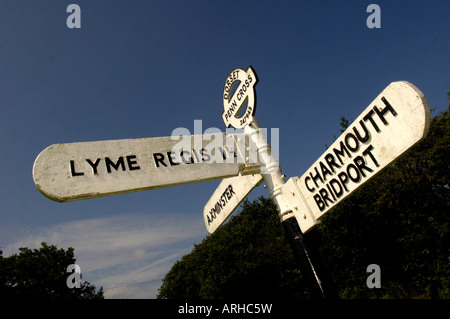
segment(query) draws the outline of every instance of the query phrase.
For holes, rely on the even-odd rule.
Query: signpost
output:
[[[225,123],[226,127],[232,126],[236,128],[243,128],[253,121],[255,112],[256,102],[254,91],[254,87],[258,81],[256,75],[250,66],[246,71],[242,69],[235,69],[228,75],[224,87],[223,95],[224,111],[222,117]],[[239,117],[237,116],[246,102],[247,102],[247,107],[243,116]],[[239,83],[234,93],[232,91],[233,87],[238,81]]]
[[[205,206],[203,213],[206,227],[209,233],[213,233],[231,214],[247,196],[252,190],[262,182],[263,178],[262,174],[255,174],[253,175],[239,176],[227,178],[223,180]]]
[[[410,148],[425,137],[428,131],[430,120],[430,111],[426,100],[422,92],[409,82],[402,81],[392,83],[384,90],[379,95],[310,168],[299,178],[294,180],[301,196],[298,201],[304,201],[306,209],[295,214],[303,232],[309,230],[316,222],[322,216],[400,156]]]
[[[175,137],[163,137],[57,144],[51,145],[40,153],[36,159],[33,168],[33,178],[36,186],[44,195],[53,200],[63,202],[158,188],[205,181],[234,176],[240,174],[247,174],[247,167],[254,173],[254,165],[237,156],[236,150],[239,145],[235,145],[234,138],[224,133],[217,134],[184,136],[179,138]]]
[[[278,209],[280,218],[294,253],[301,265],[303,274],[309,284],[312,295],[318,298],[330,297],[324,274],[317,265],[310,247],[305,242],[304,233],[311,229],[323,215],[414,145],[425,137],[429,127],[430,115],[428,104],[422,92],[409,82],[393,82],[381,93],[315,163],[300,177],[292,177],[287,182],[264,134],[255,118],[256,98],[255,89],[258,79],[253,69],[249,66],[247,70],[235,69],[228,75],[224,85],[222,117],[226,127],[243,128],[244,133],[231,135],[223,133],[180,137],[181,141],[173,137],[163,137],[64,144],[51,145],[40,153],[34,164],[33,177],[36,187],[48,198],[62,202],[204,181],[224,178],[203,209],[206,229],[213,234],[250,192],[264,180]]]

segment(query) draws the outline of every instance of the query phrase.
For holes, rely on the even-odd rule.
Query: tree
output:
[[[272,200],[262,197],[252,203],[247,200],[244,201],[240,214],[232,217],[230,221],[217,230],[214,234],[204,239],[201,244],[195,245],[193,251],[176,263],[165,277],[157,298],[172,299],[217,299],[235,297],[252,297],[279,298],[296,296],[301,297],[307,295],[306,289],[301,280],[301,276],[288,243],[284,239],[283,231]]]
[[[53,245],[49,246],[44,241],[39,249],[19,248],[20,253],[4,258],[0,249],[0,298],[22,298],[45,299],[59,300],[76,299],[103,299],[103,289],[96,291],[96,287],[88,282],[80,282],[80,288],[74,288],[70,289],[67,285],[67,278],[72,274],[66,271],[68,266],[77,262],[74,256],[74,249],[70,247],[66,250],[60,249]]]
[[[450,156],[450,107],[433,118],[427,137],[408,152],[365,184],[323,217],[320,224],[305,234],[309,242],[316,246],[336,286],[339,298],[450,298],[450,196],[448,160]],[[300,270],[285,239],[274,205],[270,199],[261,198],[251,203],[245,200],[241,212],[213,234],[194,247],[193,251],[176,263],[165,277],[158,298],[202,298],[253,297],[305,298],[309,297],[302,279]],[[381,288],[370,289],[365,283],[369,275],[366,270],[370,264],[378,264],[381,274]],[[347,125],[346,119],[341,118],[341,126]]]
[[[317,239],[324,243],[321,247],[322,255],[327,256],[326,261],[335,281],[340,287],[340,296],[346,298],[450,298],[450,268],[449,264],[450,248],[450,206],[449,169],[448,160],[450,156],[450,118],[448,109],[432,119],[430,130],[426,138],[401,158],[380,173],[346,200],[325,215],[321,224],[313,233]],[[367,289],[364,282],[368,275],[365,268],[371,264],[379,264],[382,276],[382,289]]]

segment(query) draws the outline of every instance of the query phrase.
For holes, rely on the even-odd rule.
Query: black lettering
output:
[[[228,189],[230,193],[231,194],[235,194],[235,193],[231,184],[230,186],[229,184]]]
[[[353,131],[354,131],[358,139],[361,143],[364,143],[368,141],[370,137],[370,134],[365,125],[363,121],[361,120],[360,119],[360,124],[363,129],[364,133],[365,133],[363,137],[362,138],[359,132],[356,128],[356,127],[357,126],[353,127]]]
[[[329,183],[333,191],[336,196],[336,198],[340,198],[343,194],[343,189],[339,181],[334,178]],[[337,191],[334,185],[337,185],[339,188]]]
[[[359,182],[361,177],[359,171],[355,165],[353,164],[349,164],[347,167],[347,174],[350,179],[354,182],[357,183]],[[356,173],[356,177],[353,177],[350,172],[350,169],[353,168]]]
[[[331,177],[332,174],[330,170],[325,166],[326,165],[321,162],[323,161],[320,161],[320,165],[322,174],[324,180],[326,181],[326,176],[328,173]]]
[[[212,220],[211,221],[210,216],[209,214],[207,218],[208,224],[208,226],[211,224]],[[211,212],[210,211],[210,213],[211,213]]]
[[[320,211],[322,211],[326,208],[324,203],[320,195],[316,194],[314,196],[314,200],[315,200],[318,207]]]
[[[316,167],[314,169],[316,173],[317,174],[313,176],[311,172],[310,172],[309,176],[310,175],[314,182],[317,188],[318,186],[318,185],[316,181],[318,179],[323,183],[322,177],[320,175]]]
[[[200,163],[200,160],[198,155],[195,149],[193,149],[192,152],[194,154],[196,162],[195,160],[195,163]]]
[[[233,148],[230,150],[228,146],[224,146],[223,153],[225,155],[229,158],[237,158],[237,154],[234,150],[234,148]]]
[[[164,167],[167,167],[167,165],[168,164],[164,163],[164,155],[161,153],[153,153],[153,157],[157,168],[159,168],[161,163]]]
[[[347,156],[351,158],[351,154],[350,153],[345,146],[343,141],[341,141],[340,144],[340,150],[333,148],[333,151],[336,156],[341,164],[342,166],[343,162],[340,156],[344,157],[344,151]]]
[[[167,152],[167,154],[169,161],[170,165],[173,166],[174,166],[181,164],[173,161],[175,160],[171,157],[174,155],[173,152]]]
[[[321,188],[319,192],[324,202],[327,207],[329,206],[327,202],[328,201],[331,203],[329,204],[333,204],[333,200],[328,197],[328,193],[326,189],[325,188]]]
[[[86,159],[87,162],[89,163],[93,170],[93,174],[96,175],[98,175],[97,167],[101,159],[99,158],[98,157],[94,164],[90,159]]]
[[[207,162],[209,162],[211,158],[212,157],[208,154],[206,149],[202,148],[200,151],[200,153],[202,157],[202,161]],[[208,158],[206,159],[205,160],[205,155]]]
[[[363,120],[367,122],[367,120],[369,120],[373,126],[376,131],[376,132],[380,132],[380,130],[375,122],[372,117],[374,113],[373,109],[372,111],[371,109],[363,118]]]
[[[366,148],[367,149],[363,151],[363,155],[366,156],[368,154],[376,166],[377,167],[379,167],[379,165],[375,158],[371,152],[373,150],[373,146],[372,145],[368,145],[370,146]]]
[[[75,176],[81,176],[85,174],[82,172],[76,172],[75,169],[74,161],[72,159],[70,162],[71,175],[74,177]]]
[[[217,214],[221,214],[220,213],[226,205],[231,198],[232,198],[235,193],[231,184],[225,189],[218,201],[215,204],[214,208],[211,209],[209,213],[211,216],[211,220],[208,215],[208,225],[215,219]]]
[[[223,206],[225,207],[228,202],[228,197],[227,190],[223,193],[222,198]]]
[[[226,158],[225,154],[222,148],[220,147],[218,147],[218,149],[221,153],[222,154],[222,158],[225,160]]]
[[[108,174],[109,173],[111,173],[111,167],[113,167],[117,172],[120,166],[121,168],[122,166],[122,171],[125,171],[125,167],[124,160],[122,156],[120,156],[115,164],[109,157],[105,157],[106,166]]]
[[[325,159],[332,172],[335,173],[334,168],[335,166],[338,170],[340,167],[341,166],[336,163],[333,155],[329,153],[325,157]]]
[[[328,184],[326,185],[329,191],[333,198],[333,200],[336,200],[336,198],[330,187],[330,184]]]
[[[314,187],[310,188],[308,184],[308,180],[311,180],[311,178],[312,177],[309,176],[305,177],[305,185],[307,189],[311,192],[314,192],[315,188]]]
[[[347,133],[344,140],[345,140],[345,143],[348,149],[350,149],[350,151],[355,152],[359,149],[359,142],[357,138],[351,133]],[[349,138],[351,138],[355,141],[355,145],[353,148],[349,143]]]
[[[348,188],[347,188],[346,184],[348,181],[348,175],[344,172],[342,172],[338,174],[338,177],[341,183],[345,190],[346,191],[348,192]]]
[[[372,172],[373,172],[373,170],[367,166],[365,161],[363,157],[361,156],[357,156],[354,160],[354,162],[359,170],[363,177],[367,177],[366,176],[364,172],[364,169],[368,171],[369,173]]]
[[[233,99],[230,110],[233,111],[237,108],[237,104],[236,100]]]
[[[394,116],[398,115],[397,114],[396,112],[390,104],[386,99],[387,98],[383,97],[381,99],[385,105],[385,107],[383,110],[379,110],[375,105],[373,108],[383,123],[383,124],[388,125],[388,123],[385,118],[385,114],[389,111]]]
[[[183,162],[183,163],[188,164],[190,164],[194,163],[194,160],[192,156],[191,155],[187,161],[184,157],[184,155],[186,152],[189,156],[190,154],[190,152],[188,151],[181,151],[180,153],[180,157]]]
[[[140,166],[136,165],[138,163],[132,159],[136,159],[136,155],[128,155],[130,156],[126,156],[128,167],[130,171],[135,170],[139,170],[140,168]]]

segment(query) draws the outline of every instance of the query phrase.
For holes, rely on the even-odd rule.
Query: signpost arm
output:
[[[256,146],[259,158],[261,162],[261,173],[268,188],[271,196],[278,208],[282,224],[286,235],[293,251],[294,256],[301,267],[303,275],[313,298],[317,299],[334,298],[331,287],[333,287],[330,279],[326,276],[322,275],[322,267],[318,268],[314,266],[314,264],[323,266],[317,253],[313,254],[311,249],[306,245],[304,236],[300,229],[297,220],[294,216],[293,211],[283,195],[282,190],[285,183],[284,177],[281,173],[281,169],[277,161],[270,150],[270,146],[264,133],[260,128],[257,121],[254,120],[244,127],[244,131],[248,134],[251,141]],[[326,283],[322,280],[326,278]]]

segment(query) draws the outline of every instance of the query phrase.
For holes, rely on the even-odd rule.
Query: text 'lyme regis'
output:
[[[172,151],[166,152],[157,152],[152,154],[152,159],[155,168],[179,166],[181,164],[212,163],[226,161],[230,161],[230,159],[234,159],[238,156],[234,150],[229,150],[226,145],[223,147],[218,147],[212,152],[203,148],[199,150],[192,149],[191,151],[183,150],[178,153]],[[129,171],[140,170],[141,168],[136,155],[129,155],[125,156],[120,156],[116,158],[110,157],[92,159],[88,158],[79,161],[71,160],[69,162],[71,177],[82,176],[88,174],[99,175],[99,172],[106,172],[109,174],[118,171]],[[77,164],[81,162],[86,162],[90,168],[88,171],[83,171],[79,169]]]

